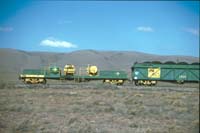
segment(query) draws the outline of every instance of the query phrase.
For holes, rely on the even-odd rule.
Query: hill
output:
[[[185,62],[190,63],[199,61],[199,58],[195,57],[185,56],[163,56],[144,53],[132,51],[103,51],[87,50],[83,50],[66,53],[41,52],[30,52],[13,49],[0,49],[0,71],[1,77],[0,75],[0,80],[15,81],[18,79],[18,75],[23,69],[28,68],[36,69],[51,65],[56,65],[62,68],[62,70],[66,63],[67,64],[74,64],[77,68],[81,67],[85,67],[89,64],[93,65],[97,65],[99,69],[104,70],[108,69],[106,70],[116,69],[125,70],[129,73],[131,67],[135,62],[156,61],[164,62],[168,61],[181,62]]]

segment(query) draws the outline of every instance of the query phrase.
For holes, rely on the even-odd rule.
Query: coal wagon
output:
[[[187,82],[199,82],[200,79],[199,74],[199,64],[189,64],[179,63],[175,64],[169,63],[171,64],[165,63],[152,63],[148,62],[150,63],[135,63],[132,67],[132,80],[134,80],[135,84],[138,85],[154,85],[158,82],[156,81],[166,81],[182,83]]]

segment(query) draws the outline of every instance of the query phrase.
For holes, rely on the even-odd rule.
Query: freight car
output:
[[[175,81],[179,83],[190,82],[198,82],[200,81],[199,70],[199,64],[192,64],[180,63],[176,64],[171,62],[164,63],[154,62],[151,62],[147,63],[135,63],[132,67],[131,78],[128,78],[128,74],[124,71],[118,70],[98,70],[97,66],[93,66],[89,65],[86,67],[76,70],[75,66],[71,64],[67,64],[64,68],[63,73],[62,71],[59,67],[55,66],[51,66],[43,69],[27,69],[23,70],[22,74],[20,74],[19,78],[23,80],[25,83],[29,83],[34,84],[41,83],[45,84],[47,80],[47,79],[62,80],[73,80],[78,82],[94,80],[101,80],[104,82],[113,83],[118,85],[122,85],[126,80],[130,81],[132,80],[135,84],[136,85],[155,85],[159,81],[168,81],[173,82]]]
[[[24,69],[22,73],[20,74],[19,79],[23,80],[24,83],[37,84],[41,83],[45,84],[46,82],[45,71],[42,69]]]
[[[102,80],[103,82],[112,83],[119,85],[122,85],[126,79],[127,81],[128,79],[128,77],[126,72],[125,71],[117,70],[98,70],[97,66],[94,66],[88,65],[88,67],[84,68],[78,68],[80,69],[76,72],[75,66],[71,64],[67,64],[64,68],[64,74],[59,67],[55,66],[51,66],[47,68],[41,69],[24,69],[22,73],[19,77],[21,79],[26,83],[36,84],[41,83],[45,84],[47,79],[62,80],[73,80],[78,82],[94,80]]]
[[[137,85],[156,85],[157,81],[166,81],[182,83],[187,82],[199,82],[200,78],[199,74],[199,64],[197,63],[192,64],[182,63],[178,63],[176,64],[172,62],[165,63],[161,63],[155,62],[157,63],[153,63],[149,62],[151,63],[135,63],[132,68],[132,80],[134,80],[136,86]]]

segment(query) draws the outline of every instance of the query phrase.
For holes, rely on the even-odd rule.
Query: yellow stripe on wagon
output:
[[[31,78],[44,78],[44,75],[20,75],[20,77]]]

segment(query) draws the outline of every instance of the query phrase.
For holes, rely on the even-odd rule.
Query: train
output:
[[[73,80],[76,82],[81,82],[95,80],[100,80],[104,83],[109,83],[119,85],[123,85],[124,81],[129,81],[135,84],[136,86],[143,85],[149,86],[156,85],[158,81],[175,82],[182,84],[185,82],[194,82],[199,83],[200,79],[199,67],[199,63],[195,63],[189,64],[183,62],[179,63],[167,62],[164,63],[156,62],[152,62],[134,63],[131,68],[131,73],[127,73],[126,71],[118,70],[98,70],[98,67],[94,65],[89,65],[86,67],[77,69],[73,64],[69,64],[65,65],[63,70],[62,72],[61,68],[55,65],[48,66],[41,69],[24,69],[20,75],[19,74],[19,79],[23,81],[24,83],[29,84],[46,84],[48,79],[56,80],[60,80],[64,81]]]

